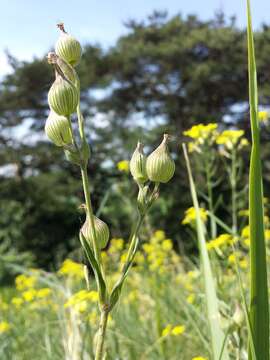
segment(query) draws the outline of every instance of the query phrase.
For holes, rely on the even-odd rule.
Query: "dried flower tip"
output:
[[[54,66],[56,71],[56,76],[60,75],[64,78],[65,78],[74,84],[75,84],[78,79],[77,75],[73,67],[64,60],[58,56],[58,55],[53,52],[49,52],[47,56],[48,63]]]
[[[94,217],[94,224],[98,247],[101,249],[105,248],[108,242],[109,238],[109,229],[106,223],[101,220],[95,216]],[[81,229],[81,231],[85,239],[92,245],[94,242],[94,229],[92,228],[90,220],[88,216],[84,224]]]
[[[65,24],[61,23],[57,25],[61,32],[60,36],[57,42],[56,41],[55,50],[57,55],[59,56],[72,66],[74,67],[79,63],[82,53],[82,49],[80,44],[78,40],[77,40],[72,36],[67,33],[64,28],[64,25]]]
[[[143,144],[139,142],[138,142],[137,146],[131,158],[130,163],[130,171],[135,181],[139,183],[143,183],[148,180],[147,174],[146,171],[146,156],[144,155],[143,148]]]
[[[168,146],[169,136],[168,134],[164,134],[163,140],[159,146],[148,156],[146,163],[146,169],[149,179],[153,182],[167,183],[173,176],[175,171],[175,164],[169,152]]]
[[[57,146],[62,146],[67,145],[72,143],[72,139],[70,126],[69,121],[65,116],[60,116],[52,111],[51,111],[46,121],[45,128],[45,132],[49,139]]]
[[[63,76],[58,75],[51,87],[48,94],[48,102],[51,109],[56,113],[60,115],[68,116],[75,112],[79,99],[79,92],[75,86],[70,82],[62,77]]]

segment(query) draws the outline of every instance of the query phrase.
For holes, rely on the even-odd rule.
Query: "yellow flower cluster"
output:
[[[238,149],[248,145],[248,140],[244,138],[243,139],[244,131],[242,130],[225,130],[218,135],[216,139],[216,143],[219,145],[223,145],[227,150],[231,150],[237,146],[238,144]],[[242,139],[240,140],[241,137]]]
[[[82,313],[86,312],[90,303],[94,303],[98,302],[99,296],[97,291],[91,291],[81,290],[71,296],[68,300],[64,305],[65,308],[69,308],[71,307],[77,312]]]
[[[159,230],[154,233],[149,242],[143,245],[143,250],[145,254],[147,262],[146,265],[148,265],[150,271],[154,271],[161,273],[165,272],[168,268],[171,265],[178,262],[179,258],[173,250],[173,244],[171,239],[166,238],[165,233]]]
[[[202,142],[212,136],[215,136],[216,134],[216,130],[218,126],[216,123],[210,123],[206,125],[202,124],[200,124],[192,126],[189,130],[184,131],[183,134],[184,135],[193,139],[200,140],[198,141]]]
[[[170,335],[175,336],[182,335],[185,331],[186,327],[184,325],[180,325],[174,326],[170,324],[168,324],[162,331],[161,337],[166,337]]]
[[[269,115],[268,111],[264,110],[258,112],[258,117],[259,121],[264,122],[266,122],[268,120],[269,116]]]
[[[228,259],[228,263],[232,265],[235,265],[237,262],[241,268],[246,269],[248,266],[248,261],[244,254],[239,252],[237,252],[229,255]]]
[[[129,171],[129,161],[125,160],[121,160],[123,161],[119,161],[117,164],[117,167],[120,172],[123,172],[128,173]]]
[[[224,233],[224,234],[219,235],[218,237],[212,240],[207,243],[207,249],[210,250],[214,249],[216,250],[229,245],[234,244],[232,243],[236,241],[237,240],[233,238],[232,235]]]
[[[58,274],[79,280],[84,278],[84,274],[83,265],[73,261],[70,259],[66,259],[62,264],[59,270],[58,269]]]
[[[196,211],[194,207],[189,207],[185,212],[185,216],[183,220],[182,219],[182,224],[186,225],[187,224],[194,224],[196,219]],[[201,220],[205,223],[207,220],[208,215],[207,211],[203,208],[200,208],[200,214]]]
[[[195,356],[197,357],[193,357],[192,360],[209,360],[207,358],[200,356]]]
[[[5,321],[1,321],[0,324],[0,334],[6,333],[7,332],[11,329],[11,325],[7,322]]]
[[[15,280],[16,289],[20,291],[30,288],[34,287],[37,282],[37,277],[33,276],[29,276],[22,274],[20,275],[18,275]]]

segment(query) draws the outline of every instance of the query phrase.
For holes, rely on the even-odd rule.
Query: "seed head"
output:
[[[64,28],[64,25],[65,24],[61,23],[57,25],[61,32],[60,36],[57,42],[56,41],[55,50],[56,54],[63,59],[72,66],[74,67],[79,63],[82,53],[82,49],[80,44],[79,41],[72,36],[67,33]]]
[[[68,116],[75,112],[79,99],[79,92],[77,88],[69,81],[64,78],[58,74],[48,93],[48,102],[51,109],[56,113],[60,115]]]
[[[135,181],[139,183],[143,183],[147,181],[148,179],[146,171],[146,157],[144,154],[143,150],[143,146],[144,145],[139,142],[138,142],[137,146],[131,158],[130,163],[130,171]]]
[[[45,132],[49,139],[57,146],[62,146],[67,145],[72,143],[72,139],[70,127],[68,119],[64,116],[61,116],[51,111],[46,121],[45,128]]]
[[[94,223],[97,242],[98,247],[101,249],[105,248],[108,242],[109,238],[109,229],[106,223],[101,220],[95,216],[94,217]],[[85,222],[81,229],[82,234],[89,243],[91,246],[94,242],[94,230],[91,226],[91,223],[89,218],[87,217]]]
[[[164,134],[163,140],[159,146],[148,156],[146,163],[146,171],[149,178],[152,182],[166,183],[173,177],[175,170],[175,164],[169,152],[168,146],[169,134]]]

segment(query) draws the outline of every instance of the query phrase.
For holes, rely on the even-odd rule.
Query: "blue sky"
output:
[[[155,9],[167,10],[171,15],[180,12],[184,15],[191,14],[197,14],[203,19],[210,19],[216,10],[223,9],[227,15],[237,15],[239,26],[245,26],[245,0],[118,0],[19,0],[0,0],[1,7],[0,18],[0,76],[9,71],[3,50],[8,49],[14,55],[20,59],[29,59],[35,55],[43,55],[54,43],[58,36],[55,24],[61,20],[65,23],[67,29],[83,43],[88,42],[98,42],[107,47],[114,42],[118,36],[125,32],[124,21],[130,18],[142,19]],[[253,4],[252,9],[254,26],[258,27],[263,22],[270,24],[270,0],[252,0]]]

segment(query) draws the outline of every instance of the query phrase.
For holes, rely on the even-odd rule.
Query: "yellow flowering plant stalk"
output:
[[[109,227],[94,214],[91,200],[90,183],[87,170],[90,157],[90,152],[85,133],[85,125],[80,105],[80,82],[74,66],[79,64],[82,52],[79,42],[65,31],[63,24],[58,24],[61,34],[56,46],[56,53],[48,53],[48,62],[54,66],[56,78],[48,93],[48,101],[51,112],[46,122],[45,131],[50,140],[56,145],[62,147],[68,161],[80,167],[85,201],[84,209],[86,214],[85,222],[80,231],[80,239],[83,250],[95,276],[99,296],[100,324],[94,340],[95,359],[100,360],[104,358],[105,354],[104,346],[105,336],[109,314],[119,300],[123,284],[133,263],[139,244],[139,231],[147,213],[159,194],[159,183],[166,183],[172,178],[175,168],[174,162],[170,155],[168,147],[169,136],[165,134],[162,143],[147,158],[144,154],[143,145],[139,143],[130,161],[130,170],[133,177],[138,186],[137,217],[130,235],[128,249],[123,266],[118,279],[111,289],[107,284],[105,271],[101,251],[106,247],[109,240]],[[71,118],[76,111],[78,121],[77,125],[79,136],[79,143],[73,128]],[[86,272],[87,282],[89,276]]]
[[[217,155],[216,151],[215,146],[216,139],[218,135],[218,127],[217,123],[209,123],[207,124],[200,124],[192,126],[191,128],[183,132],[183,135],[189,138],[190,140],[188,144],[188,151],[197,156],[194,156],[195,165],[205,179],[206,188],[205,189],[205,196],[208,206],[209,213],[210,217],[210,230],[211,238],[215,238],[217,234],[217,226],[216,221],[214,215],[216,212],[218,205],[218,201],[219,200],[215,201],[213,191],[216,186],[219,182],[219,180],[213,180],[217,174]]]

